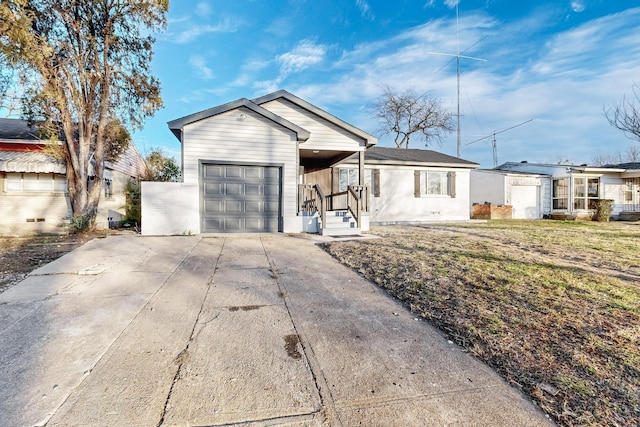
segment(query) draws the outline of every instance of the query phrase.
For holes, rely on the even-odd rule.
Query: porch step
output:
[[[360,235],[361,231],[352,215],[347,211],[328,211],[326,214],[326,224],[321,224],[321,235],[326,236]]]

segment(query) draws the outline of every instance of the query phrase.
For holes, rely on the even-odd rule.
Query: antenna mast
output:
[[[459,1],[456,4],[456,35],[457,45],[456,60],[457,82],[457,157],[461,159],[461,137],[460,114],[460,54],[459,31]]]
[[[486,59],[463,55],[462,54],[480,42],[478,41],[460,53],[459,28],[459,4],[460,0],[456,1],[456,44],[457,42],[456,54],[452,54],[436,52],[427,52],[427,54],[448,56],[456,58],[457,95],[457,111],[456,115],[457,121],[457,157],[461,158],[461,127],[460,98],[460,85],[461,79],[460,62],[460,58],[470,59],[480,61],[486,62]],[[484,40],[488,36],[484,36],[480,41]],[[437,74],[444,66],[436,71]],[[448,65],[449,61],[445,66]]]
[[[531,119],[505,129],[499,131],[495,131],[490,135],[477,139],[464,145],[466,146],[470,145],[474,143],[488,138],[492,138],[492,148],[493,160],[494,168],[498,166],[497,144],[496,139],[496,135],[510,130],[530,122],[534,119]]]

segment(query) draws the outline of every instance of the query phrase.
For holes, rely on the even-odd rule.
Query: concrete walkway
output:
[[[0,295],[0,418],[2,426],[92,426],[225,425],[268,426],[423,426],[432,425],[541,426],[550,424],[537,408],[485,366],[452,344],[373,285],[336,262],[305,236],[266,235],[222,237],[161,237],[115,236],[93,241],[32,273],[26,280]]]

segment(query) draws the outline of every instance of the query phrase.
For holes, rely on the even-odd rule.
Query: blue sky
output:
[[[133,138],[143,152],[157,145],[179,160],[180,144],[166,127],[168,121],[244,97],[251,99],[282,88],[379,137],[381,146],[394,146],[391,139],[378,134],[378,123],[371,117],[370,106],[380,96],[382,84],[403,91],[410,88],[437,97],[454,113],[457,105],[455,59],[445,55],[460,52],[486,61],[461,58],[461,105],[462,157],[492,168],[491,137],[468,145],[464,144],[532,119],[533,121],[496,135],[499,163],[509,161],[590,163],[596,155],[624,153],[632,142],[607,123],[602,108],[618,102],[624,94],[631,94],[633,83],[640,84],[640,6],[636,0],[540,0],[535,2],[506,0],[460,0],[457,31],[455,0],[206,0],[194,2],[172,0],[166,31],[157,37],[153,70],[161,82],[165,106]],[[456,132],[439,144],[433,141],[428,148],[456,156]],[[425,148],[422,142],[413,141],[412,148]]]

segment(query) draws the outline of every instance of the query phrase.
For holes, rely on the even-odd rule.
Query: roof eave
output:
[[[184,126],[239,108],[246,108],[257,113],[279,125],[284,127],[296,133],[298,141],[303,142],[309,139],[310,132],[298,126],[245,98],[234,101],[196,113],[177,119],[168,122],[168,127],[181,143],[182,141],[182,135]]]
[[[280,90],[254,99],[253,102],[259,105],[281,98],[283,98],[292,103],[317,115],[343,129],[363,139],[366,141],[366,147],[368,148],[377,144],[378,140],[375,136],[371,135],[356,127],[323,110],[304,100],[292,94],[285,90]]]

